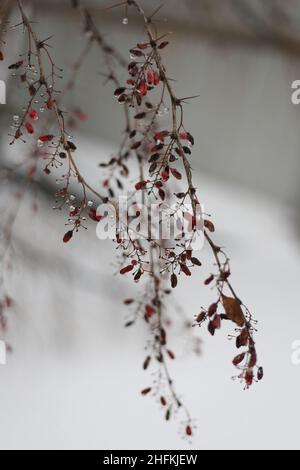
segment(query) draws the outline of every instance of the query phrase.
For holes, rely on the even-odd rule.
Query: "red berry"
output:
[[[124,275],[128,273],[133,270],[134,266],[131,264],[121,269],[120,272],[121,275]]]
[[[167,353],[170,359],[174,360],[175,359],[175,355],[173,351],[169,350],[167,350]]]
[[[73,236],[73,231],[69,231],[64,235],[63,240],[64,243],[68,243],[71,239]]]
[[[46,104],[47,109],[51,110],[53,107],[54,106],[54,102],[50,99],[49,99]]]
[[[236,366],[238,366],[245,358],[245,353],[244,353],[242,354],[241,354],[235,357],[233,361],[233,365]]]
[[[148,92],[148,87],[146,83],[147,82],[143,80],[142,82],[141,80],[140,86],[139,84],[138,90],[142,96],[146,96]]]
[[[167,402],[165,398],[162,396],[160,399],[161,404],[162,406],[166,406]]]
[[[148,68],[147,77],[148,84],[153,85],[154,83],[154,72],[152,68],[150,68],[149,70]]]
[[[156,141],[164,141],[165,138],[169,136],[169,131],[165,130],[163,131],[157,132],[154,137]]]
[[[50,135],[42,135],[39,137],[39,141],[44,142],[42,143],[49,142],[53,139],[53,137],[55,136],[48,134]]]
[[[141,181],[137,183],[136,182],[135,189],[138,190],[144,189],[147,184],[147,181]]]
[[[184,264],[180,264],[181,269],[183,273],[187,276],[191,276],[191,272],[189,268]]]
[[[180,139],[185,140],[189,140],[189,134],[185,132],[181,132],[183,133],[180,133]]]
[[[253,371],[252,369],[248,369],[245,375],[246,386],[247,385],[249,387],[253,384],[254,376]]]
[[[160,76],[158,72],[154,72],[154,85],[157,86],[160,82]]]
[[[27,122],[25,125],[26,129],[29,134],[33,134],[34,133],[34,129],[32,125],[31,124]]]
[[[99,222],[102,218],[103,217],[99,214],[97,212],[95,208],[91,208],[88,213],[89,217],[93,220],[97,222]]]
[[[30,109],[29,116],[32,120],[37,121],[39,118],[38,114],[36,110],[32,109],[31,111]]]
[[[155,310],[149,305],[147,305],[145,309],[145,314],[148,319],[152,317],[152,316],[155,312]]]
[[[161,176],[162,176],[163,181],[166,182],[169,180],[170,175],[169,170],[168,171],[167,169],[163,171]]]
[[[173,168],[171,170],[172,175],[178,180],[181,180],[182,179],[182,175],[181,174],[177,169]]]

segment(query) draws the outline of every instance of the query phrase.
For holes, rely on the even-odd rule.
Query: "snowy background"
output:
[[[143,327],[124,329],[125,309],[121,301],[135,291],[132,284],[117,276],[112,245],[97,240],[94,226],[66,246],[60,242],[64,229],[60,215],[51,210],[52,200],[42,192],[38,193],[38,214],[32,212],[32,196],[24,201],[15,229],[14,248],[14,268],[8,279],[10,291],[16,302],[16,310],[10,314],[7,339],[13,348],[6,366],[0,366],[0,449],[299,449],[300,408],[299,403],[300,367],[292,364],[292,343],[300,337],[300,319],[298,301],[300,267],[299,258],[299,176],[300,166],[299,109],[290,103],[290,83],[300,77],[300,59],[277,48],[240,43],[230,45],[208,40],[193,27],[188,31],[174,20],[174,43],[166,57],[178,80],[178,95],[200,93],[200,101],[189,106],[188,127],[197,138],[198,146],[193,157],[196,179],[206,210],[212,214],[217,227],[217,240],[226,246],[232,259],[233,279],[236,287],[259,321],[257,339],[259,356],[266,373],[265,380],[246,393],[231,378],[235,371],[230,363],[235,351],[234,346],[226,337],[231,330],[223,330],[212,339],[203,329],[196,332],[203,340],[201,358],[187,354],[185,341],[172,339],[179,356],[172,369],[179,391],[187,403],[199,428],[191,446],[181,439],[176,423],[165,423],[160,408],[150,397],[142,398],[138,392],[150,381],[141,366],[146,332]],[[96,185],[98,176],[94,168],[117,147],[120,110],[109,105],[111,98],[107,88],[103,91],[100,77],[86,70],[96,61],[93,55],[80,77],[76,95],[70,99],[86,106],[90,117],[78,141],[80,165],[86,175],[92,174]],[[176,289],[176,300],[190,318],[212,299],[210,290],[201,286],[212,260],[207,250],[202,254],[209,267]],[[8,152],[5,136],[7,132],[6,113],[13,114],[18,108],[18,95],[11,92],[6,110],[1,109],[1,162],[18,160],[18,151]],[[135,41],[114,15],[105,18],[99,13],[100,24],[122,45],[123,51]],[[62,9],[59,17],[53,6],[48,13],[47,31],[55,32],[54,44],[63,44],[64,32],[62,22],[73,19]],[[74,44],[60,49],[58,62],[71,64],[77,57]],[[142,29],[137,25],[133,31],[139,39]],[[1,187],[1,198],[12,188]],[[186,65],[178,69],[179,57]],[[179,307],[170,302],[170,311]]]

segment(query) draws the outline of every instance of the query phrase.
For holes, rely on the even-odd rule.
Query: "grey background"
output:
[[[163,53],[179,96],[199,94],[199,98],[187,106],[186,121],[197,142],[192,161],[196,183],[207,211],[212,214],[217,227],[216,240],[227,248],[232,259],[234,284],[259,321],[257,338],[260,361],[266,369],[265,381],[246,394],[230,377],[234,372],[231,363],[235,347],[226,337],[232,330],[223,330],[213,339],[204,331],[195,331],[203,340],[203,356],[197,359],[188,354],[189,342],[176,330],[170,340],[179,354],[172,373],[199,426],[192,447],[179,438],[177,424],[165,424],[158,405],[141,397],[139,391],[150,381],[141,368],[146,333],[142,325],[133,330],[123,329],[125,311],[121,300],[134,294],[136,286],[116,275],[115,253],[110,244],[99,244],[93,226],[66,247],[60,241],[65,230],[64,219],[51,210],[56,185],[52,179],[41,179],[37,195],[27,194],[15,227],[12,255],[13,269],[6,274],[9,291],[16,301],[16,309],[10,315],[6,339],[14,349],[6,367],[0,367],[0,448],[13,448],[191,449],[299,449],[299,367],[291,364],[292,343],[300,337],[299,296],[299,237],[296,224],[299,212],[300,107],[291,105],[291,82],[300,78],[299,2],[293,1],[166,0],[157,18],[159,30],[173,32],[170,48]],[[80,75],[75,91],[69,98],[68,105],[80,105],[90,116],[76,136],[78,164],[96,186],[101,181],[96,166],[117,148],[123,124],[121,108],[112,102],[112,86],[103,87],[102,60],[96,47]],[[33,17],[45,19],[36,26],[42,38],[54,34],[52,41],[57,64],[64,64],[65,76],[84,45],[77,16],[68,7],[69,1],[31,1]],[[128,49],[143,37],[143,29],[134,14],[129,17],[130,27],[122,25],[123,12],[101,10],[109,1],[85,1],[93,7],[94,18],[111,42],[128,58]],[[190,318],[214,299],[210,290],[201,288],[205,276],[213,267],[209,251],[205,249],[202,256],[206,268],[188,282],[182,282],[169,307],[171,316],[181,307]],[[23,146],[7,147],[8,117],[21,110],[22,94],[2,63],[0,71],[8,83],[8,106],[0,108],[1,164],[12,164],[23,156]],[[1,184],[1,223],[6,205],[18,184]],[[23,36],[10,33],[7,52],[17,57]],[[152,11],[159,5],[159,1],[141,0],[147,10]],[[38,214],[32,212],[33,200],[38,203]]]

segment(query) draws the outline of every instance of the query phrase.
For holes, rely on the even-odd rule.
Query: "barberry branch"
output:
[[[246,338],[244,346],[248,346],[248,350],[242,359],[243,354],[234,359],[234,364],[239,365],[246,359],[240,378],[245,381],[247,387],[251,385],[254,379],[253,368],[257,366],[257,356],[253,334],[254,330],[252,317],[249,311],[237,295],[229,279],[231,275],[228,256],[213,241],[208,231],[214,231],[214,225],[208,220],[204,229],[204,235],[211,249],[219,272],[216,283],[219,296],[218,301],[214,306],[214,318],[209,325],[209,330],[213,334],[218,327],[220,329],[222,316],[217,315],[217,307],[221,304],[226,310],[225,316],[244,330],[241,330]],[[133,6],[138,12],[144,21],[145,29],[149,39],[149,45],[152,50],[151,58],[153,59],[159,71],[160,77],[169,95],[172,108],[172,130],[171,139],[177,146],[183,165],[188,185],[188,193],[192,207],[195,221],[197,217],[196,207],[199,201],[195,187],[190,163],[187,157],[181,141],[180,134],[183,126],[184,116],[183,104],[188,98],[181,99],[177,97],[174,91],[170,80],[167,75],[160,51],[163,47],[158,43],[157,39],[152,30],[152,18],[147,16],[144,10],[138,1],[134,0],[127,0],[128,6]],[[232,298],[227,297],[223,291],[226,286],[232,295]],[[260,366],[257,373],[259,380],[263,373]],[[224,263],[221,258],[223,256],[225,260]],[[169,146],[166,152],[169,153]]]
[[[250,312],[238,296],[231,282],[230,259],[223,249],[214,242],[212,235],[215,231],[214,223],[204,215],[194,180],[190,159],[195,140],[185,127],[185,102],[196,97],[192,96],[181,98],[177,96],[163,59],[162,52],[169,44],[166,35],[160,37],[153,20],[159,9],[148,16],[138,0],[126,0],[111,7],[124,7],[127,15],[131,7],[137,11],[145,27],[146,39],[130,49],[130,62],[125,61],[103,36],[87,8],[83,7],[79,0],[73,0],[72,4],[80,13],[88,41],[78,61],[74,66],[73,73],[66,87],[67,91],[75,86],[75,77],[92,45],[97,44],[104,59],[105,78],[115,86],[114,95],[119,104],[124,106],[125,132],[117,154],[99,166],[108,174],[103,182],[103,194],[90,185],[87,178],[83,178],[74,155],[76,148],[67,130],[66,114],[56,88],[62,70],[56,66],[49,49],[50,38],[39,39],[23,7],[21,0],[16,0],[22,19],[20,24],[27,34],[27,48],[25,58],[8,67],[12,70],[21,72],[20,79],[29,90],[29,99],[21,119],[16,119],[12,144],[19,140],[24,140],[24,133],[35,134],[36,130],[32,123],[39,117],[33,106],[42,96],[50,117],[37,140],[38,150],[34,149],[32,158],[46,160],[45,173],[50,175],[52,170],[66,166],[66,172],[58,180],[64,186],[57,194],[57,208],[69,207],[68,223],[71,227],[63,239],[66,244],[80,228],[85,228],[86,213],[96,222],[101,222],[105,215],[92,207],[94,202],[89,200],[89,194],[101,203],[110,202],[116,211],[115,244],[119,259],[120,275],[131,275],[136,283],[146,279],[139,297],[124,300],[126,305],[132,305],[134,311],[126,326],[131,326],[139,317],[146,321],[150,332],[147,356],[143,365],[146,370],[153,361],[158,367],[158,373],[153,384],[142,391],[143,395],[154,394],[166,411],[165,416],[167,420],[178,411],[184,411],[184,432],[189,438],[193,433],[193,423],[189,412],[178,394],[169,370],[169,360],[176,358],[168,345],[169,324],[167,320],[165,298],[173,290],[166,287],[166,280],[170,280],[172,289],[176,288],[181,274],[190,278],[193,269],[201,267],[202,263],[195,255],[194,242],[203,238],[211,250],[216,271],[205,280],[205,285],[214,285],[216,300],[208,309],[203,307],[194,324],[201,325],[207,320],[209,332],[213,335],[222,325],[222,321],[231,321],[235,326],[237,348],[246,348],[232,362],[239,370],[239,378],[249,387],[257,376],[260,381],[263,376],[263,369],[257,366],[257,353],[254,339],[255,323]],[[148,232],[144,234],[131,224],[133,216],[128,213],[125,221],[120,219],[116,197],[121,194],[126,196],[140,218],[140,226],[148,226]],[[180,226],[180,233],[165,240],[161,232],[161,224],[176,225],[182,215],[183,222]],[[159,222],[153,220],[151,210],[153,204],[167,208]],[[124,85],[119,81],[117,67],[127,68],[129,76]],[[77,202],[71,192],[72,181],[76,181],[82,193]],[[159,118],[167,116],[170,111],[170,119],[164,129]],[[153,103],[151,99],[153,89],[157,91],[158,98]],[[36,164],[30,173],[31,177],[35,174]],[[124,27],[128,24],[128,17],[123,20]],[[152,227],[159,230],[152,235]],[[52,126],[57,130],[50,134]]]

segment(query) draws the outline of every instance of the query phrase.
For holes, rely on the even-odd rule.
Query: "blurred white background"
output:
[[[203,203],[217,225],[217,240],[228,248],[231,257],[235,286],[259,320],[257,340],[260,359],[267,373],[264,381],[246,393],[230,378],[235,372],[231,364],[235,346],[225,338],[230,331],[222,331],[213,339],[203,330],[196,331],[203,339],[203,356],[197,359],[185,354],[186,344],[174,339],[174,348],[182,351],[172,370],[179,388],[199,426],[192,446],[181,440],[175,423],[165,423],[160,408],[149,398],[141,398],[138,391],[150,381],[141,366],[146,332],[142,329],[123,329],[125,309],[121,301],[132,294],[135,286],[116,276],[113,247],[96,239],[94,226],[64,247],[60,242],[64,229],[60,216],[51,210],[52,201],[45,191],[38,194],[39,213],[33,216],[31,196],[24,201],[15,229],[14,268],[8,279],[10,290],[16,301],[15,313],[11,313],[7,339],[14,349],[6,366],[0,366],[0,448],[5,449],[70,449],[177,449],[181,448],[210,449],[299,449],[300,410],[299,405],[300,366],[293,365],[291,360],[293,340],[300,339],[300,318],[298,310],[299,255],[298,210],[300,200],[299,185],[300,158],[299,109],[291,104],[291,82],[300,78],[300,45],[297,22],[300,13],[296,2],[287,1],[286,20],[277,20],[283,2],[221,2],[203,2],[169,0],[158,16],[159,27],[164,31],[174,31],[170,48],[164,53],[171,73],[177,81],[178,96],[201,94],[187,108],[187,126],[197,139],[193,162]],[[78,141],[80,164],[86,175],[92,174],[96,185],[101,180],[94,168],[116,149],[122,124],[121,108],[111,104],[111,87],[102,88],[101,63],[96,48],[80,76],[70,102],[80,105],[90,116]],[[37,2],[36,17],[47,15],[47,24],[41,25],[44,36],[55,33],[52,43],[57,49],[57,63],[71,65],[83,46],[76,15],[70,12],[67,2],[59,2],[59,12],[55,2]],[[123,54],[141,37],[142,29],[134,17],[130,18],[130,27],[123,27],[119,13],[105,14],[96,8],[110,3],[93,1],[95,19]],[[213,297],[208,289],[200,287],[212,261],[206,249],[203,256],[208,264],[207,271],[180,285],[175,298],[191,319]],[[1,164],[20,158],[17,150],[7,151],[7,114],[12,115],[20,106],[20,98],[12,81],[9,85],[8,105],[1,113]],[[147,1],[144,6],[153,11],[159,2]],[[17,50],[17,42],[8,44],[13,50]],[[1,192],[4,199],[8,189],[5,185]]]

